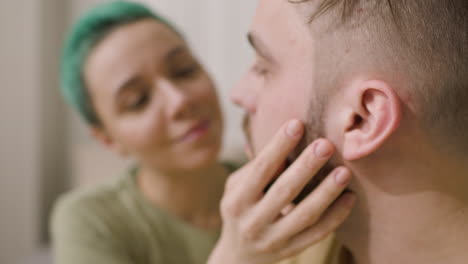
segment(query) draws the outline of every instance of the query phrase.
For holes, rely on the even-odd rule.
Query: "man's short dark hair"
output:
[[[353,52],[365,48],[367,53],[362,53],[363,60],[371,61],[376,65],[382,65],[382,60],[389,65],[388,71],[396,70],[404,73],[407,92],[414,103],[415,113],[423,126],[442,145],[448,145],[459,153],[468,154],[468,138],[466,134],[468,130],[468,0],[311,0],[290,0],[290,2],[314,6],[313,10],[309,15],[309,21],[312,25],[323,17],[333,18],[333,27],[337,30],[338,34],[343,33],[344,38],[343,43],[347,43],[346,38],[352,39],[354,46],[348,48]],[[363,37],[359,40],[355,40],[362,32]],[[348,31],[358,32],[350,36]],[[336,58],[338,63],[343,58]]]

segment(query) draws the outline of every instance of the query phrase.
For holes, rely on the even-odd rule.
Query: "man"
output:
[[[468,123],[468,2],[461,0],[444,1],[436,0],[387,1],[331,0],[310,1],[260,0],[249,38],[257,53],[257,61],[233,93],[233,100],[247,111],[250,151],[255,157],[251,163],[234,175],[228,183],[222,206],[224,221],[223,233],[210,261],[221,263],[270,263],[281,259],[317,242],[346,217],[346,208],[351,208],[355,195],[357,199],[352,213],[337,230],[335,241],[331,247],[323,247],[325,257],[317,261],[317,253],[297,257],[294,263],[468,263],[468,138],[465,134]],[[331,177],[325,177],[319,187],[296,205],[286,205],[303,189],[305,178],[320,179],[334,166],[345,166],[352,172],[353,178],[346,192],[324,212],[320,204],[329,206],[330,198],[343,190],[331,185]],[[298,141],[295,137],[288,137],[283,123],[292,118],[298,119],[306,123],[304,139],[288,157],[290,151]],[[317,176],[311,177],[332,153],[331,147],[322,138],[307,146],[318,137],[325,137],[334,143],[336,152]],[[279,174],[277,178],[265,195],[254,192]],[[278,164],[284,160],[295,161],[286,170]],[[345,182],[349,179],[349,171],[339,167]],[[311,154],[318,145],[325,148],[316,156]]]

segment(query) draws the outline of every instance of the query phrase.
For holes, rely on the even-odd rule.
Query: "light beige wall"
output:
[[[37,66],[37,27],[39,17],[36,11],[39,5],[38,1],[15,0],[17,1],[0,1],[0,25],[1,29],[0,68],[1,93],[0,100],[0,218],[0,263],[14,263],[19,257],[34,251],[38,235],[38,228],[37,224],[38,210],[37,202],[39,195],[37,172],[40,168],[38,156],[39,148],[39,136],[37,132],[39,119],[39,103],[37,99],[40,95],[36,85],[40,81]]]
[[[38,86],[40,93],[40,97],[36,99],[40,100],[40,119],[39,123],[40,139],[40,191],[40,235],[41,241],[47,240],[47,231],[49,214],[53,203],[59,193],[64,192],[64,188],[68,186],[71,178],[69,166],[68,150],[69,144],[67,121],[67,109],[61,97],[59,86],[59,59],[65,28],[64,22],[68,14],[68,10],[67,1],[59,0],[41,0],[41,9],[37,10],[41,15],[39,36],[40,50],[38,55],[39,59],[38,67],[41,80]]]
[[[16,0],[14,1],[0,1],[0,27],[1,31],[0,52],[0,81],[1,85],[0,110],[0,263],[18,263],[34,254],[46,239],[47,216],[51,203],[59,192],[63,191],[66,179],[66,128],[64,108],[59,97],[57,78],[57,60],[62,36],[65,2],[61,0],[44,0],[40,1]]]

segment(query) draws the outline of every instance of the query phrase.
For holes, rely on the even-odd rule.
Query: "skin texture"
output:
[[[290,204],[308,181],[310,181],[333,153],[333,146],[326,140],[319,140],[310,145],[296,161],[296,162],[283,172],[281,165],[299,141],[303,134],[304,128],[300,121],[294,120],[281,127],[269,144],[248,164],[230,176],[228,180],[221,204],[221,211],[223,219],[222,235],[210,257],[208,263],[272,263],[297,254],[307,247],[316,243],[323,239],[340,225],[348,215],[354,203],[354,195],[348,193],[339,197],[351,178],[349,171],[341,167],[332,172],[313,193],[309,195],[295,207]],[[277,175],[277,170],[282,172],[266,194],[263,191],[268,183]]]
[[[309,144],[305,144],[304,138],[312,137],[316,138],[324,127],[307,128],[307,136],[305,132],[304,121],[308,115],[310,99],[314,93],[310,88],[313,82],[310,73],[313,68],[310,59],[312,54],[307,45],[310,41],[306,28],[302,27],[294,11],[285,1],[260,1],[249,36],[249,40],[257,53],[257,59],[254,65],[245,75],[232,92],[232,100],[246,111],[245,129],[249,143],[246,149],[253,160],[229,177],[221,205],[223,224],[222,235],[208,263],[272,263],[293,255],[325,238],[341,224],[350,212],[355,200],[354,195],[350,193],[342,194],[351,179],[350,171],[343,167],[338,167],[329,174],[318,172],[334,154],[334,146],[327,140],[320,138]],[[292,202],[306,185],[317,178],[322,178],[321,183],[313,192],[305,196],[300,203],[292,205]],[[294,156],[295,162],[288,166],[287,160]],[[272,185],[265,194],[264,190],[268,185]]]
[[[229,248],[242,258],[236,263],[266,263],[300,251],[289,246],[296,245],[293,226],[302,226],[307,218],[310,231],[321,224],[312,221],[324,211],[307,209],[309,215],[289,221],[289,229],[279,231],[280,222],[295,218],[305,202],[325,204],[320,190],[329,183],[327,176],[317,189],[285,216],[278,213],[315,173],[326,162],[318,156],[307,156],[315,162],[314,169],[309,168],[307,175],[301,168],[307,167],[303,160],[316,143],[308,145],[296,161],[283,173],[281,165],[299,140],[282,145],[282,124],[292,118],[301,120],[308,126],[311,136],[306,137],[305,143],[311,143],[315,138],[313,129],[335,145],[334,156],[327,155],[333,165],[344,165],[354,176],[348,187],[357,197],[356,205],[350,215],[337,230],[337,239],[352,257],[346,263],[464,263],[468,257],[466,246],[468,234],[468,172],[466,156],[454,154],[436,146],[427,128],[421,125],[421,113],[414,107],[416,100],[403,92],[411,89],[408,80],[424,76],[412,76],[398,67],[393,62],[379,61],[382,67],[370,67],[364,63],[360,41],[366,41],[346,34],[347,39],[340,39],[340,34],[328,27],[331,18],[325,15],[310,25],[299,4],[293,4],[283,0],[260,0],[251,31],[261,41],[254,41],[259,57],[254,67],[233,91],[233,101],[245,109],[248,118],[249,148],[253,161],[230,180],[222,205],[223,219],[226,226],[214,256],[220,255]],[[336,69],[343,65],[323,63],[329,52],[346,52],[345,60],[352,60],[351,67]],[[302,248],[319,241],[310,238],[318,233],[304,233],[309,239],[302,240]],[[279,177],[265,196],[260,190],[275,177]],[[264,52],[277,59],[277,64],[265,63]],[[342,223],[346,213],[335,217],[335,222]],[[334,229],[318,228],[323,233],[336,229],[339,225],[331,225]],[[242,191],[246,198],[252,192],[250,200],[235,194]],[[225,254],[226,260],[233,260],[232,256]],[[279,216],[272,223],[271,215]]]
[[[142,191],[149,200],[195,225],[210,228],[220,228],[218,206],[227,172],[218,164],[217,159],[221,144],[222,120],[220,107],[213,82],[203,68],[193,56],[182,38],[166,26],[152,19],[145,19],[118,27],[103,39],[92,51],[85,65],[84,76],[95,109],[103,125],[91,128],[93,135],[103,144],[118,154],[136,159],[139,165],[138,181]]]

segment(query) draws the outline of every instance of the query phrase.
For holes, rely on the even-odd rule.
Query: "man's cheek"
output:
[[[254,153],[257,154],[270,142],[273,137],[273,128],[270,127],[270,124],[266,123],[258,122],[254,122],[251,127],[252,131],[252,142],[254,150]]]
[[[284,119],[277,115],[269,114],[274,112],[269,113],[265,113],[261,119],[262,115],[258,115],[259,119],[258,122],[253,122],[252,127],[252,131],[253,143],[256,154],[263,149],[273,138],[278,132],[282,125],[288,121],[288,119]]]

